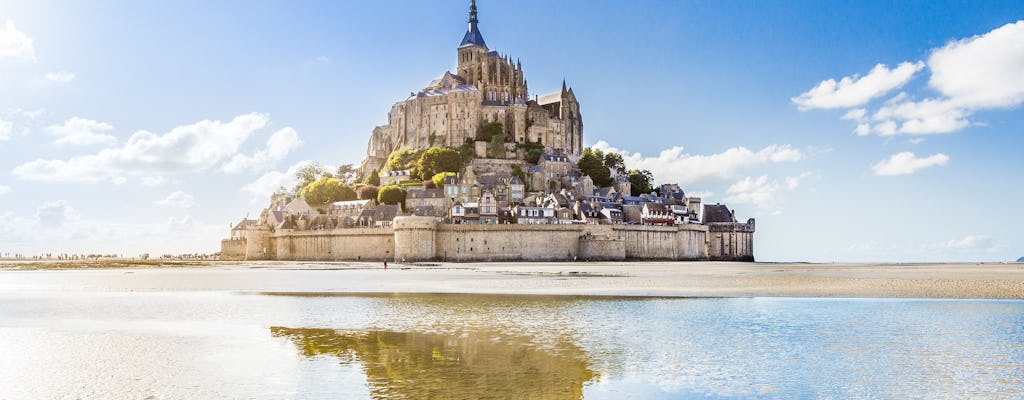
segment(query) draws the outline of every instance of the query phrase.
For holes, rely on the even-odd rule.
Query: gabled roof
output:
[[[703,211],[703,223],[707,224],[710,223],[729,223],[736,222],[732,213],[725,205],[718,204],[710,205],[705,204]]]
[[[668,211],[664,205],[659,203],[654,203],[650,202],[652,203],[645,203],[643,207],[648,210],[648,212],[666,213]]]
[[[247,228],[248,227],[253,226],[257,224],[257,221],[252,219],[243,219],[231,229],[234,230],[242,230]]]
[[[398,205],[385,204],[379,206],[375,209],[374,218],[374,222],[381,221],[392,221],[398,213],[399,207]]]

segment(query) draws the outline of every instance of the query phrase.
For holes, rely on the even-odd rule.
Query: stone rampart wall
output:
[[[659,226],[618,225],[464,225],[440,224],[430,217],[397,217],[393,228],[367,228],[312,231],[277,231],[272,234],[264,230],[251,230],[244,245],[232,240],[222,241],[222,254],[236,258],[243,245],[245,259],[308,260],[393,260],[410,262],[421,261],[560,261],[585,260],[753,260],[753,233],[744,229],[730,231],[712,230],[703,225]]]
[[[219,259],[222,260],[244,260],[246,256],[246,239],[224,239],[221,244],[221,253]]]
[[[394,232],[389,228],[361,228],[357,229],[341,229],[314,231],[302,231],[298,232],[280,231],[271,236],[271,241],[274,249],[272,258],[279,260],[308,260],[327,261],[356,260],[360,261],[394,259]]]

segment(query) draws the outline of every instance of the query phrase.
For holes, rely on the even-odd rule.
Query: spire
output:
[[[567,90],[566,82],[564,78],[563,77],[562,88],[561,90],[563,94],[565,94]]]
[[[469,22],[467,31],[460,45],[460,47],[468,45],[476,45],[486,47],[484,40],[478,28],[478,22],[476,2],[475,0],[471,0]]]

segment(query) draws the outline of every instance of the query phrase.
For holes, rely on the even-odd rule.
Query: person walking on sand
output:
[[[387,261],[385,258],[384,263],[384,270],[387,270]]]

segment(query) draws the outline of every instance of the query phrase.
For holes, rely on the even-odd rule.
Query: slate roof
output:
[[[468,45],[475,45],[482,46],[486,47],[486,44],[478,27],[476,22],[472,22],[469,27],[461,43],[460,42],[460,47]]]
[[[248,227],[256,225],[258,221],[251,219],[242,219],[236,226],[231,229],[234,230],[242,230],[247,228]]]
[[[374,218],[374,222],[381,221],[392,221],[398,213],[400,207],[397,205],[384,204],[379,206],[375,209]]]
[[[441,189],[411,188],[407,192],[407,197],[412,199],[433,198],[439,198],[443,197],[443,193]]]
[[[710,223],[729,223],[736,222],[731,211],[725,205],[717,204],[712,205],[704,205],[703,212],[703,223],[707,224]]]

